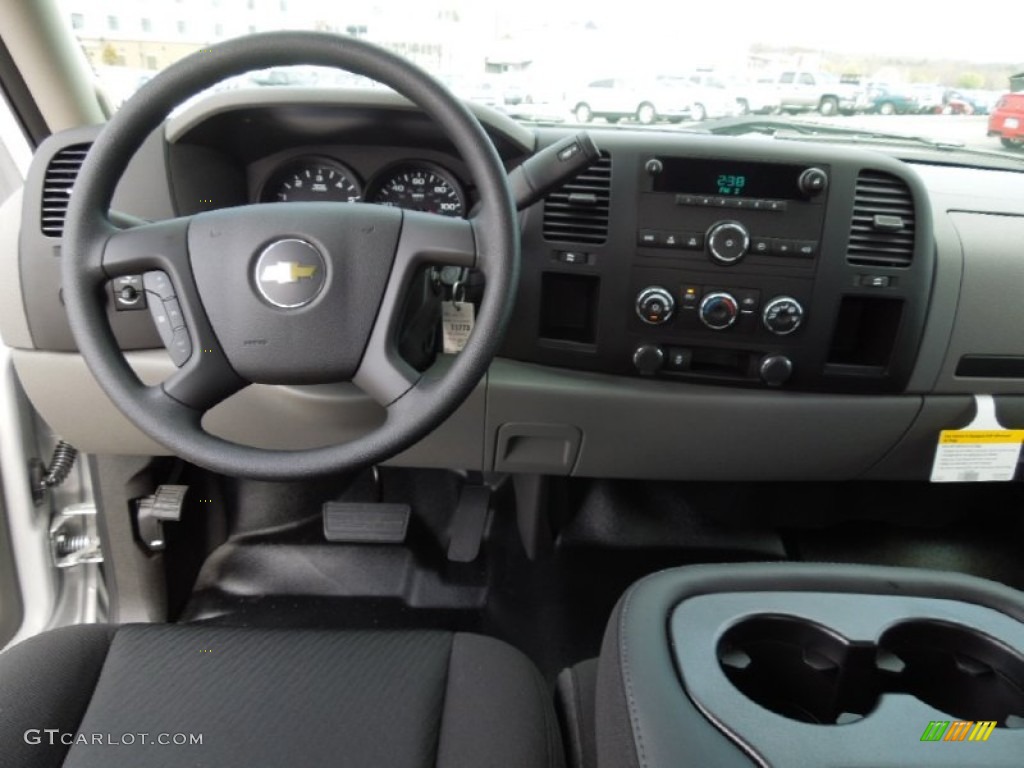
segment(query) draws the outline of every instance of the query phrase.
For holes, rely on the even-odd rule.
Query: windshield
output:
[[[731,121],[727,133],[738,134],[733,118],[753,115],[754,131],[763,132],[763,115],[800,125],[822,123],[858,134],[905,135],[1024,159],[1024,120],[1020,100],[1007,95],[1024,88],[1024,53],[1010,3],[986,5],[985,11],[935,12],[922,5],[864,0],[854,6],[834,1],[780,0],[770,3],[741,0],[706,8],[644,0],[620,3],[465,0],[378,0],[364,4],[333,3],[326,0],[168,0],[156,4],[131,0],[59,0],[60,10],[79,41],[111,108],[116,109],[160,69],[187,55],[234,36],[280,29],[322,30],[357,36],[405,56],[440,78],[456,93],[530,123],[574,123],[667,130],[712,130],[723,119]],[[350,74],[313,67],[285,67],[250,73],[221,84],[220,89],[288,87],[380,87]],[[844,131],[831,130],[830,137],[840,141]]]

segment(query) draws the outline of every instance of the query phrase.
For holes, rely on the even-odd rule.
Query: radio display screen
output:
[[[802,200],[807,198],[799,191],[798,180],[806,166],[771,163],[757,163],[695,158],[661,157],[663,169],[653,180],[653,191],[669,193],[788,200]]]

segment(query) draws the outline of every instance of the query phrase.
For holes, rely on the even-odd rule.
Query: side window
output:
[[[801,73],[799,80],[800,84],[807,85],[815,85],[815,79],[812,74],[806,73]]]
[[[5,98],[0,95],[0,204],[4,201],[23,184],[31,159],[31,149]]]
[[[610,88],[613,86],[613,82],[610,78],[605,80],[600,80],[590,83],[589,87],[594,88]]]
[[[779,82],[782,84],[792,84],[794,81],[795,73],[791,72],[786,72],[781,75]]]

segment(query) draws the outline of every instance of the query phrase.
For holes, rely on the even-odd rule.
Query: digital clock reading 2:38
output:
[[[718,195],[730,195],[737,196],[742,194],[748,178],[744,175],[726,174],[718,174],[717,179]]]

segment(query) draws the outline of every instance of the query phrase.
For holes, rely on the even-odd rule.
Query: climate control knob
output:
[[[762,314],[762,321],[765,328],[774,334],[781,336],[791,334],[801,326],[804,316],[804,309],[797,300],[788,296],[780,296],[772,299],[765,305]]]
[[[713,292],[704,296],[700,303],[698,313],[700,320],[704,325],[713,330],[724,330],[732,326],[737,320],[739,313],[739,304],[731,294],[724,292]]]
[[[675,307],[675,301],[672,295],[667,289],[657,286],[653,286],[643,289],[638,295],[636,301],[636,311],[641,320],[650,325],[662,325],[672,317]]]
[[[750,245],[750,234],[744,225],[737,221],[722,221],[713,225],[706,234],[706,241],[709,254],[712,260],[723,265],[729,265],[739,262],[746,254]]]

